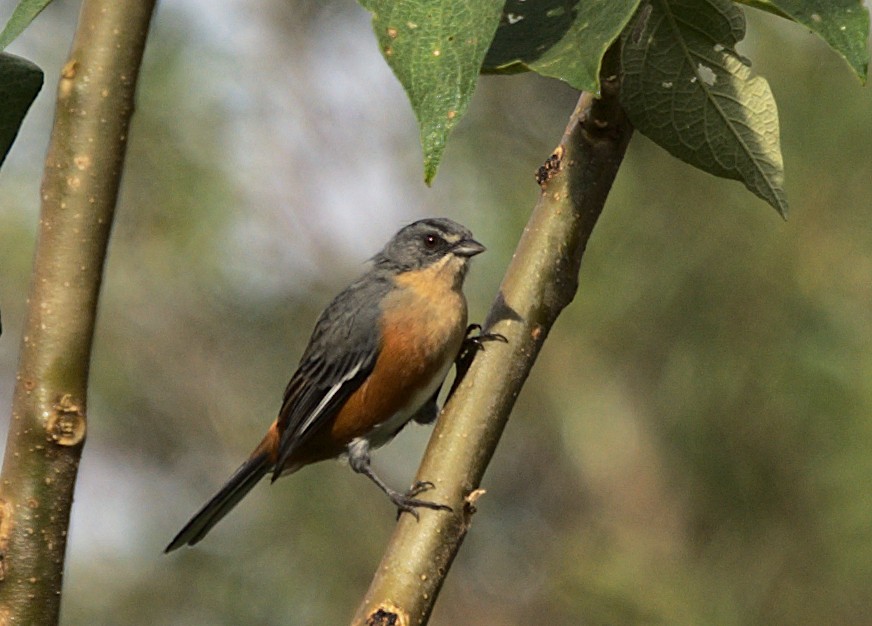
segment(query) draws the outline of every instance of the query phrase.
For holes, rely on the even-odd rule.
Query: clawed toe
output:
[[[505,343],[509,343],[507,338],[503,335],[499,333],[482,333],[482,327],[478,324],[471,324],[467,327],[466,336],[462,343],[460,351],[455,360],[456,370],[457,374],[447,397],[449,399],[451,398],[468,371],[476,354],[480,350],[485,350],[485,343],[489,341],[497,341]],[[473,332],[478,332],[478,335],[472,335]]]
[[[499,333],[483,333],[481,324],[470,324],[466,329],[466,337],[463,341],[463,343],[458,360],[470,359],[479,350],[484,350],[484,344],[490,341],[498,341],[504,343],[510,343],[506,336]],[[476,331],[478,335],[473,335]]]
[[[508,340],[505,336],[499,333],[486,333],[471,337],[466,338],[478,347],[484,350],[484,343],[490,341],[497,341],[508,344]]]
[[[508,343],[508,339],[503,335],[499,333],[482,333],[483,327],[479,324],[475,323],[469,325],[467,328],[463,346],[463,350],[467,351],[484,349],[484,344],[489,341],[498,341],[504,343]],[[479,334],[472,335],[475,331]]]
[[[408,498],[413,498],[418,495],[424,492],[435,488],[435,486],[432,482],[428,481],[418,481],[412,485],[412,486],[404,495]]]
[[[418,499],[414,497],[436,487],[431,481],[417,481],[405,494],[396,493],[390,498],[397,507],[397,519],[405,512],[412,514],[416,520],[421,520],[417,508],[427,508],[433,510],[453,511],[452,507],[430,501]]]

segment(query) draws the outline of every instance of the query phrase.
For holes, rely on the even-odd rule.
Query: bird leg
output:
[[[367,477],[379,487],[389,498],[398,509],[398,518],[404,511],[411,514],[419,521],[419,514],[416,508],[428,508],[434,510],[443,510],[451,512],[452,508],[446,505],[415,498],[419,494],[434,488],[433,483],[428,481],[418,481],[405,493],[397,491],[388,486],[382,479],[375,474],[371,467],[369,452],[369,442],[361,437],[352,441],[347,447],[348,459],[352,470]]]

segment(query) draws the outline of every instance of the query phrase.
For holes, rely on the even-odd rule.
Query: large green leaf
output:
[[[599,91],[599,71],[602,58],[609,45],[615,41],[637,8],[640,0],[540,0],[533,2],[522,0],[508,0],[503,11],[503,16],[484,63],[484,69],[489,72],[508,73],[532,70],[542,75],[560,79],[580,90]]]
[[[434,177],[444,150],[447,136],[466,112],[474,90],[484,57],[498,24],[504,0],[360,0],[361,4],[373,14],[373,27],[383,54],[406,91],[418,120],[424,155],[425,180],[429,184]]]
[[[844,58],[863,82],[866,80],[869,60],[868,40],[870,25],[869,12],[862,0],[739,0],[743,3],[795,21],[819,36]]]
[[[16,7],[3,30],[0,34],[0,52],[19,35],[52,0],[21,0]]]
[[[41,88],[43,81],[43,73],[41,69],[27,60],[5,53],[0,53],[0,163],[1,165],[12,145],[27,111]]]
[[[679,158],[714,175],[742,181],[750,189],[786,216],[787,202],[783,186],[783,164],[780,150],[778,114],[768,83],[761,77],[752,77],[748,61],[735,52],[735,46],[745,35],[745,21],[741,10],[729,0],[651,0],[635,17],[625,32],[622,59],[623,70],[622,101],[631,120],[638,130]]]

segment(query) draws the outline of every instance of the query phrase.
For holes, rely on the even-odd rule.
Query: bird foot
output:
[[[449,512],[453,511],[452,507],[430,501],[417,499],[415,496],[435,488],[435,485],[429,481],[417,481],[407,492],[403,493],[394,491],[388,494],[391,500],[397,507],[397,520],[405,512],[413,515],[417,521],[420,518],[417,508],[427,508],[433,510],[443,510]]]
[[[489,341],[498,341],[504,343],[508,343],[508,339],[503,335],[499,333],[482,333],[482,325],[475,323],[468,325],[466,330],[466,334],[461,351],[461,355],[464,349],[484,349],[484,344]],[[477,332],[477,335],[472,336],[472,332]]]
[[[496,341],[508,343],[508,339],[503,335],[499,333],[482,333],[482,328],[480,324],[471,324],[467,327],[466,334],[457,357],[455,360],[456,376],[448,395],[449,399],[462,381],[470,367],[477,352],[485,349],[485,343],[491,341]],[[478,331],[477,335],[471,334]]]

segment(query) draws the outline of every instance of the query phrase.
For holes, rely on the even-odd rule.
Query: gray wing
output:
[[[380,304],[384,296],[392,287],[390,279],[371,272],[348,287],[333,300],[319,317],[307,348],[302,356],[299,368],[288,383],[278,418],[278,429],[281,434],[277,462],[274,469],[273,481],[280,475],[285,463],[298,447],[331,421],[347,400],[361,385],[374,368],[380,345]]]

